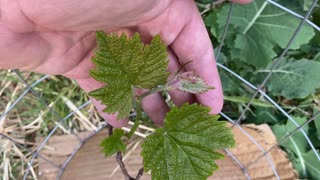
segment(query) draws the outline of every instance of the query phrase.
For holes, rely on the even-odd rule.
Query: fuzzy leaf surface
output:
[[[151,170],[152,179],[156,180],[161,179],[182,179],[187,180],[200,179],[205,179],[213,173],[218,167],[213,160],[222,159],[223,155],[215,151],[217,149],[233,147],[235,143],[230,129],[226,127],[226,122],[216,121],[220,116],[213,115],[209,115],[210,109],[196,104],[184,104],[181,108],[175,107],[167,114],[164,124],[164,127],[157,129],[154,134],[148,136],[142,147],[143,149],[141,154],[143,158],[143,162],[145,171]]]
[[[228,44],[232,59],[239,59],[258,68],[264,67],[270,63],[277,55],[274,49],[277,46],[285,48],[291,37],[301,21],[297,18],[271,4],[264,0],[256,0],[251,3],[246,5],[236,5],[233,10],[230,23],[231,31],[236,31],[228,34],[237,34],[232,45]],[[298,49],[303,44],[307,43],[315,34],[314,30],[309,25],[304,25],[290,48],[291,49]],[[229,4],[222,7],[220,11],[216,14],[217,19],[218,29],[216,32],[223,32],[229,9],[230,9],[230,4]]]
[[[304,98],[309,95],[315,93],[316,89],[320,88],[320,78],[319,74],[320,70],[320,63],[312,60],[302,59],[304,60],[284,62],[279,65],[274,72],[271,77],[267,85],[272,94],[277,95],[281,95],[289,99],[298,98]]]
[[[113,114],[118,112],[118,119],[127,118],[133,107],[133,88],[151,89],[159,85],[165,84],[169,73],[166,70],[168,66],[168,62],[166,45],[161,41],[160,36],[156,36],[149,45],[142,44],[140,37],[137,33],[130,39],[123,33],[120,37],[115,34],[108,35],[103,32],[97,32],[97,39],[98,47],[92,60],[96,67],[95,69],[91,71],[91,76],[98,81],[105,83],[107,85],[88,94],[100,101],[107,106],[104,110],[105,112]]]
[[[125,132],[123,130],[119,129],[115,129],[112,135],[104,139],[100,144],[101,148],[102,146],[103,148],[102,152],[104,153],[106,157],[108,157],[120,151],[124,153],[126,152],[126,146],[122,140],[121,139],[125,134]]]
[[[177,77],[172,81],[175,81],[171,88],[184,92],[192,93],[193,94],[197,94],[204,93],[210,90],[214,89],[214,87],[210,86],[207,85],[204,79],[198,76],[197,76],[192,72],[184,72],[177,75]]]

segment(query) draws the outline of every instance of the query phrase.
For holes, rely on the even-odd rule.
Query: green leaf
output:
[[[225,101],[229,101],[237,103],[245,104],[250,102],[251,98],[247,97],[235,96],[224,96],[224,99]],[[273,107],[275,106],[270,103],[269,102],[257,99],[253,99],[252,104],[253,105],[263,107]]]
[[[126,151],[126,146],[122,140],[121,139],[125,134],[125,132],[123,130],[119,129],[115,129],[112,135],[104,139],[100,144],[103,148],[102,152],[104,153],[106,157],[108,157],[114,154],[119,151],[123,152],[124,154]]]
[[[240,91],[243,91],[241,87],[240,87],[238,82],[233,79],[230,75],[223,70],[220,69],[219,72],[220,77],[224,93],[224,94],[229,93],[236,93]]]
[[[317,129],[317,134],[319,141],[320,139],[320,115],[318,115],[314,120],[316,131]],[[313,116],[315,116],[319,111],[318,107],[316,106],[314,106],[313,109]]]
[[[134,98],[133,88],[151,89],[159,85],[165,84],[169,73],[166,71],[168,64],[166,45],[161,41],[160,36],[156,36],[149,45],[144,45],[141,41],[140,37],[137,33],[130,39],[123,33],[120,37],[115,34],[108,35],[103,32],[97,32],[97,37],[98,47],[92,60],[96,67],[97,68],[91,71],[91,75],[94,79],[107,84],[107,85],[97,90],[90,92],[89,95],[101,101],[107,107],[103,110],[108,113],[118,113],[117,119],[127,118],[133,107],[133,96]]]
[[[268,83],[267,84],[268,90],[272,92],[272,94],[277,95],[281,95],[285,97],[290,99],[297,98],[303,98],[314,93],[316,89],[320,88],[320,78],[319,74],[320,70],[320,63],[312,60],[302,59],[304,60],[284,62],[279,65],[275,70]],[[262,70],[258,72],[265,72],[267,73],[271,71],[267,70]]]
[[[289,149],[296,154],[301,154],[301,153],[306,151],[308,146],[308,143],[300,130],[292,135],[280,144],[282,146]],[[285,125],[279,125],[279,124],[272,126],[272,129],[276,136],[279,140],[297,128],[289,119]],[[293,117],[299,126],[300,125],[302,124],[307,120],[306,117]],[[304,126],[303,129],[307,134],[309,130],[309,126]]]
[[[314,58],[315,61],[320,63],[320,53],[316,54],[316,56]]]
[[[314,0],[304,0],[300,2],[303,3],[303,10],[308,11],[310,8]]]
[[[250,113],[246,119],[245,123],[263,124],[267,123],[270,124],[278,124],[282,122],[280,120],[283,118],[281,117],[280,117],[279,113],[272,108],[269,108],[255,105],[254,107],[255,107],[252,113]]]
[[[305,159],[304,163],[305,162],[307,168],[308,174],[309,179],[318,179],[320,176],[320,162],[317,157],[314,151],[310,150],[309,152],[303,154],[303,158]]]
[[[228,34],[237,34],[233,46],[229,46],[232,59],[239,59],[258,68],[266,67],[277,55],[274,49],[277,46],[285,48],[291,37],[301,21],[301,20],[270,4],[264,0],[256,0],[251,3],[246,5],[237,5],[234,7],[230,23],[232,32]],[[309,25],[304,25],[290,48],[291,49],[298,49],[303,44],[307,43],[315,34],[314,30]],[[217,15],[218,33],[224,28],[230,6],[230,3],[219,10]]]
[[[196,104],[184,104],[181,108],[173,107],[169,113],[168,113],[164,123],[164,127],[157,129],[154,134],[148,136],[142,147],[143,149],[141,154],[143,158],[143,162],[145,171],[151,170],[152,179],[173,179],[198,180],[205,179],[212,174],[213,171],[219,169],[213,160],[221,159],[223,155],[215,151],[216,149],[233,147],[235,142],[229,128],[226,127],[226,122],[216,121],[219,117],[215,115],[209,115],[210,109]]]
[[[299,161],[299,167],[296,169],[299,170],[299,174],[304,176],[306,175],[308,170],[307,168],[306,161],[303,156],[304,153],[308,151],[308,143],[301,131],[297,131],[297,132],[288,137],[288,138],[280,143],[280,146],[284,147],[288,152],[288,150],[292,152],[293,152],[295,157],[296,157],[296,161]],[[288,120],[286,125],[276,125],[272,126],[272,129],[277,139],[279,140],[281,139],[297,128],[290,120]],[[306,121],[306,117],[301,117],[303,118],[297,117],[293,117],[294,119],[297,123],[299,125],[303,124]],[[309,126],[304,126],[303,129],[307,134],[309,130]]]

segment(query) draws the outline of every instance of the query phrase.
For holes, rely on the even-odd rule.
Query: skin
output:
[[[54,75],[62,75],[76,80],[81,87],[88,92],[104,85],[89,77],[89,69],[95,68],[90,59],[96,46],[95,39],[95,30],[101,30],[119,33],[124,32],[130,35],[136,32],[140,33],[144,42],[149,42],[154,35],[159,34],[168,47],[170,61],[168,71],[174,72],[184,63],[191,61],[189,65],[185,67],[185,71],[191,71],[205,79],[208,84],[216,88],[203,94],[195,96],[177,91],[171,92],[172,99],[177,105],[181,105],[185,102],[196,102],[212,108],[211,113],[217,114],[221,111],[223,104],[223,93],[210,39],[194,1],[190,0],[137,0],[133,1],[121,0],[109,0],[107,4],[105,0],[56,0],[52,1],[34,0],[0,0],[0,69],[18,69]],[[144,109],[155,123],[161,125],[168,108],[164,101],[159,94],[154,94],[145,98],[142,103]],[[110,124],[116,127],[124,126],[128,120],[116,121],[114,116],[102,112],[103,107],[97,100],[92,99],[98,111]],[[250,2],[250,0],[232,0],[241,4]],[[142,90],[136,93],[141,94]]]

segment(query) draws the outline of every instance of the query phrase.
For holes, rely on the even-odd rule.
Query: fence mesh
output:
[[[318,159],[320,161],[319,154],[312,142],[303,128],[305,126],[314,120],[320,113],[317,113],[311,118],[302,124],[298,124],[295,119],[274,100],[262,90],[274,72],[276,68],[283,59],[300,30],[303,25],[307,24],[313,27],[316,31],[320,31],[320,27],[309,20],[309,18],[318,1],[314,0],[308,11],[305,15],[301,15],[290,9],[283,6],[276,1],[270,0],[265,0],[270,4],[278,8],[279,8],[297,18],[301,19],[301,23],[296,29],[286,47],[278,58],[274,60],[271,69],[259,86],[254,85],[233,71],[229,68],[222,64],[218,63],[218,67],[223,71],[233,76],[243,83],[253,91],[250,101],[246,105],[240,116],[235,119],[228,116],[222,112],[221,116],[233,124],[233,128],[239,128],[243,134],[249,138],[259,149],[261,153],[260,157],[253,159],[249,164],[242,164],[227,148],[225,151],[235,162],[246,176],[249,179],[251,179],[247,169],[261,159],[266,158],[271,168],[276,179],[280,179],[279,175],[272,160],[269,156],[269,153],[273,148],[278,147],[281,142],[285,141],[296,132],[301,132]],[[20,166],[25,166],[24,176],[23,179],[29,179],[36,176],[33,167],[37,159],[41,159],[45,161],[53,167],[59,169],[59,174],[57,179],[59,179],[68,163],[83,144],[90,138],[106,126],[107,125],[99,121],[97,126],[92,126],[93,133],[86,138],[80,138],[76,132],[68,132],[74,135],[78,139],[79,143],[77,147],[61,167],[38,153],[46,146],[46,144],[51,137],[56,134],[57,130],[62,128],[63,124],[75,122],[74,116],[79,113],[82,109],[86,108],[91,105],[89,100],[78,106],[73,106],[69,112],[63,117],[51,107],[50,100],[45,98],[37,89],[39,84],[51,81],[51,77],[46,75],[38,78],[40,79],[30,82],[23,73],[18,70],[13,70],[9,72],[12,73],[20,80],[17,83],[23,84],[23,89],[19,92],[11,92],[15,94],[15,100],[7,104],[3,112],[0,117],[0,124],[12,112],[15,110],[21,101],[23,101],[26,96],[32,94],[35,99],[42,104],[42,111],[48,111],[55,120],[56,125],[46,135],[43,141],[39,144],[37,144],[36,149],[26,147],[16,139],[9,136],[5,133],[0,133],[2,137],[1,141],[7,140],[14,144],[24,152],[29,153],[28,164],[20,164]],[[272,147],[268,149],[264,149],[255,139],[240,126],[242,120],[257,96],[262,96],[268,101],[286,117],[290,121],[295,125],[295,129],[280,139],[277,144],[272,145]],[[216,53],[216,59],[219,58],[221,50],[224,45],[224,40],[228,31],[231,15],[233,11],[234,5],[232,4],[229,11],[223,34],[222,43],[220,44]],[[70,129],[66,129],[65,131],[70,131]],[[23,121],[23,114],[21,118]]]

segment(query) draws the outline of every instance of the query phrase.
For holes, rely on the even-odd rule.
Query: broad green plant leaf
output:
[[[248,114],[248,116],[246,119],[245,123],[249,123],[260,124],[266,124],[264,123],[272,124],[272,125],[281,123],[281,120],[282,118],[277,111],[273,110],[275,109],[270,107],[265,107],[254,105],[254,109],[253,109],[252,113]]]
[[[125,135],[125,132],[123,130],[119,129],[115,129],[112,135],[104,139],[100,144],[101,148],[102,146],[103,148],[102,152],[104,153],[106,157],[108,157],[120,151],[124,153],[126,152],[126,146],[124,142],[120,139]]]
[[[310,8],[314,0],[301,0],[303,1],[299,1],[303,4],[303,10],[308,11]]]
[[[320,63],[312,60],[302,59],[304,60],[284,62],[279,65],[274,71],[267,85],[268,89],[272,94],[277,95],[281,95],[289,99],[298,98],[304,98],[309,95],[315,93],[316,89],[320,88],[320,78],[319,74],[320,70]],[[263,72],[267,73],[271,71],[267,70],[262,70],[259,72]]]
[[[306,151],[308,147],[308,143],[305,138],[301,131],[298,131],[295,133],[286,139],[288,140],[283,141],[280,145],[289,149],[296,154],[301,154],[301,153]],[[284,125],[277,124],[277,125],[272,126],[272,129],[276,136],[278,140],[285,136],[297,128],[290,120],[287,120],[287,123]],[[293,118],[299,126],[300,125],[302,124],[307,120],[306,117],[293,117]],[[307,134],[309,130],[309,126],[304,126],[303,130],[304,130]]]
[[[315,151],[310,150],[309,152],[303,154],[303,158],[305,159],[306,166],[308,171],[308,175],[309,179],[318,179],[320,176],[320,162],[314,152]]]
[[[317,136],[320,141],[320,115],[316,115],[318,116],[314,119],[315,127],[317,132]],[[313,109],[313,116],[314,116],[319,112],[319,108],[316,106],[314,106]]]
[[[230,101],[231,102],[245,104],[250,102],[251,98],[247,97],[239,96],[224,96],[224,100],[226,101]],[[256,106],[265,107],[273,107],[275,106],[270,103],[269,102],[257,99],[253,99],[252,104],[252,105]]]
[[[301,20],[280,9],[264,0],[255,0],[251,3],[246,5],[235,5],[232,14],[230,25],[231,32],[227,34],[237,34],[233,44],[227,43],[230,49],[230,54],[233,59],[239,59],[258,68],[266,67],[277,55],[274,49],[277,46],[285,48],[291,37],[301,21]],[[304,25],[293,43],[290,47],[290,49],[298,49],[303,44],[307,43],[315,34],[314,30],[309,25]],[[216,14],[218,27],[217,33],[223,32],[230,7],[230,3],[222,7],[220,11]],[[219,37],[223,36],[220,33]]]
[[[171,179],[198,180],[205,179],[213,173],[218,167],[213,160],[222,159],[223,155],[215,151],[217,149],[233,147],[235,143],[233,136],[229,128],[226,127],[226,122],[216,121],[220,116],[213,115],[209,115],[210,109],[196,104],[184,104],[181,108],[173,107],[166,117],[164,123],[164,127],[157,129],[154,134],[148,136],[142,147],[143,149],[141,154],[143,158],[143,162],[145,171],[151,170],[152,179],[156,180],[161,179]]]
[[[294,160],[300,162],[295,166],[301,176],[306,176],[308,171],[307,163],[304,157],[304,153],[305,153],[309,150],[309,146],[307,141],[301,131],[297,131],[286,139],[280,143],[280,146],[284,147],[286,150],[291,152],[294,154],[289,158]],[[291,132],[297,128],[289,119],[285,125],[279,125],[279,124],[272,126],[272,129],[277,139],[280,140]],[[299,126],[300,125],[304,123],[307,120],[306,117],[293,117]],[[307,134],[309,131],[309,126],[305,126],[304,125],[303,129]]]
[[[140,37],[137,33],[130,39],[124,34],[120,36],[113,34],[108,35],[103,32],[97,32],[97,37],[98,47],[92,60],[96,67],[90,74],[95,79],[106,84],[106,86],[94,91],[90,92],[89,95],[101,101],[104,105],[108,106],[103,110],[108,113],[118,113],[117,119],[127,118],[133,107],[134,88],[151,89],[159,85],[165,84],[169,73],[166,71],[168,66],[167,49],[165,44],[161,41],[160,36],[156,36],[149,45],[142,44]]]

